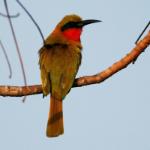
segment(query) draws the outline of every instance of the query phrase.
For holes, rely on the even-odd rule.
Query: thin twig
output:
[[[43,34],[39,26],[35,20],[29,12],[19,0],[16,0],[17,2],[27,14],[37,28],[42,38],[43,42],[44,46],[45,44],[45,42]]]
[[[8,18],[8,17],[11,18],[15,18],[19,17],[20,13],[18,13],[15,15],[9,15],[9,16],[4,14],[0,12],[0,16]]]
[[[86,76],[75,79],[73,86],[74,87],[78,87],[85,86],[93,84],[98,84],[104,81],[110,77],[115,74],[119,71],[125,68],[134,61],[135,58],[139,58],[138,57],[150,44],[150,30],[147,35],[140,41],[138,43],[131,51],[130,53],[129,53],[121,59],[115,63],[114,64],[103,71],[95,75],[90,76]],[[4,85],[6,86],[0,86],[0,95],[3,96],[19,97],[20,96],[40,94],[42,93],[42,87],[41,85],[23,86],[8,86]]]
[[[12,70],[10,62],[7,54],[4,46],[1,40],[0,41],[0,45],[4,54],[4,55],[6,59],[7,64],[9,69],[9,78],[13,77],[12,76]]]
[[[136,41],[135,44],[137,44],[137,43],[146,30],[150,24],[150,20],[148,23],[139,36]]]
[[[26,75],[25,76],[25,71],[22,58],[21,55],[19,47],[15,33],[12,22],[10,17],[8,17],[8,19],[12,33],[15,44],[19,59],[21,66],[23,77],[25,86],[27,86]],[[5,9],[6,9],[7,16],[10,16],[9,9],[8,10],[7,0],[4,0]],[[23,103],[25,101],[26,97],[24,97],[23,99]]]

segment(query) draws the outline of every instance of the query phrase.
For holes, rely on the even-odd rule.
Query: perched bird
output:
[[[100,22],[99,20],[82,20],[79,16],[75,15],[66,15],[58,24],[54,30],[48,37],[45,41],[45,45],[39,50],[39,62],[41,74],[42,85],[43,91],[43,95],[45,96],[51,93],[50,109],[46,133],[48,137],[55,137],[60,135],[64,133],[63,118],[63,100],[72,87],[76,75],[81,62],[81,51],[82,47],[81,43],[80,38],[82,32],[82,28],[86,25],[93,23]]]

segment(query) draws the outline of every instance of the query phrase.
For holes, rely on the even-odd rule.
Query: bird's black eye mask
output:
[[[61,27],[61,31],[64,31],[70,28],[80,28],[81,27],[80,22],[69,22],[67,23],[63,26]]]
[[[99,20],[90,19],[88,20],[84,20],[76,22],[71,21],[71,22],[66,23],[65,25],[61,27],[61,31],[63,31],[70,28],[81,28],[86,25],[93,23],[102,22]]]

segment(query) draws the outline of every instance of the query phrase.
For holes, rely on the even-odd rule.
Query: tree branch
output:
[[[114,64],[103,71],[95,75],[91,76],[86,76],[75,79],[75,81],[73,85],[73,87],[79,87],[88,85],[93,84],[101,83],[102,82],[116,73],[121,70],[125,68],[131,63],[135,62],[135,61],[138,57],[150,44],[150,30],[147,35],[140,41],[137,44],[131,51],[130,53],[129,53],[124,57],[120,60],[114,63]],[[42,93],[42,86],[40,85],[33,85],[31,86],[0,86],[0,95],[3,96],[8,96],[17,97],[29,95],[40,94]]]
[[[9,78],[13,77],[12,76],[12,70],[11,63],[10,62],[7,54],[4,46],[1,40],[0,41],[0,47],[1,47],[5,57],[9,70]]]
[[[26,76],[24,66],[22,58],[19,47],[17,39],[13,25],[10,17],[8,17],[8,21],[11,29],[12,34],[16,48],[20,63],[23,77],[25,87],[26,85],[27,87],[27,83]],[[4,4],[6,11],[7,16],[11,16],[10,15],[8,7],[7,0],[4,0]],[[22,101],[24,102],[26,98],[27,97],[23,97],[23,100]]]
[[[9,15],[9,16],[4,14],[0,12],[0,16],[7,18],[9,17],[10,18],[16,18],[21,14],[18,13],[14,15]]]

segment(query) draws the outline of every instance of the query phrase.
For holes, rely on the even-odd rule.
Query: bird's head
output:
[[[86,25],[93,23],[102,22],[99,20],[90,19],[88,20],[82,20],[81,17],[80,17],[76,15],[68,15],[64,17],[57,26],[56,29],[57,30],[58,28],[59,32],[61,32],[62,35],[69,40],[78,41],[80,41],[80,37],[82,32],[83,27]]]

